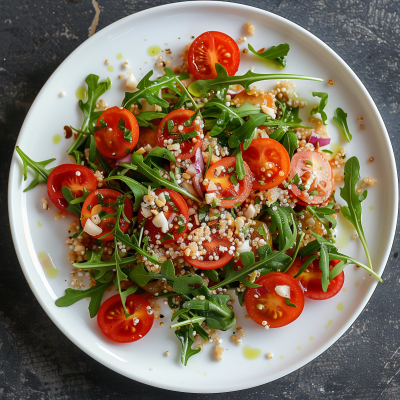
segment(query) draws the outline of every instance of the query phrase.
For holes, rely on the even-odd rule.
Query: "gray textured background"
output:
[[[26,282],[17,260],[10,235],[7,211],[7,186],[9,165],[19,130],[31,104],[44,83],[58,66],[94,29],[98,30],[127,15],[168,2],[156,0],[98,0],[100,13],[97,27],[93,23],[96,13],[96,3],[90,0],[0,0],[0,219],[2,230],[0,241],[3,252],[0,271],[0,399],[150,399],[258,399],[265,398],[298,399],[400,399],[400,309],[398,305],[400,275],[398,269],[399,237],[395,239],[390,258],[383,277],[384,283],[379,285],[368,305],[349,331],[334,345],[322,355],[301,369],[279,380],[264,386],[235,393],[215,395],[188,395],[169,392],[128,380],[94,361],[68,340],[49,319],[37,302]],[[400,148],[399,128],[400,94],[400,81],[398,64],[400,59],[399,21],[400,1],[372,0],[261,0],[248,0],[240,2],[271,11],[296,23],[318,36],[341,56],[362,80],[379,108],[387,127],[397,159]]]

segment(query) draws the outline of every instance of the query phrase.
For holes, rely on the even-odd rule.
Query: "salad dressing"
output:
[[[58,134],[56,134],[54,135],[52,140],[54,144],[58,144],[61,140],[61,136]]]
[[[41,251],[38,255],[42,266],[45,273],[48,278],[53,279],[57,277],[59,275],[60,271],[59,269],[55,267],[48,253],[42,252]]]
[[[148,55],[150,56],[154,56],[158,55],[161,51],[161,47],[157,45],[152,45],[154,46],[150,46],[147,50]]]
[[[116,56],[117,60],[121,60],[123,58],[123,54],[122,53],[118,53]]]
[[[247,345],[246,344],[243,348],[242,353],[245,359],[249,360],[253,360],[258,359],[261,355],[262,353],[260,349],[256,348],[252,348],[251,346]]]
[[[75,93],[76,98],[79,100],[85,101],[87,98],[87,89],[86,91],[85,87],[81,86],[80,88],[79,86]]]

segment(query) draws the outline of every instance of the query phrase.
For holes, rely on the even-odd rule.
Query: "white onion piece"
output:
[[[200,177],[201,176],[197,175],[192,178],[193,185],[190,185],[191,187],[195,189],[195,195],[200,197],[202,199],[204,198],[204,194],[200,183]]]
[[[193,185],[190,185],[187,181],[183,181],[181,184],[181,186],[191,194],[196,197],[198,197],[198,194],[196,190]],[[192,180],[193,180],[197,177],[193,177]]]
[[[83,230],[87,233],[92,236],[96,236],[102,233],[102,228],[101,228],[92,222],[91,219],[87,219],[84,228],[83,226]]]
[[[177,215],[176,213],[172,213],[168,219],[168,224],[171,224],[173,220],[176,216]]]
[[[189,216],[196,214],[196,210],[193,208],[189,208],[188,213],[189,211]]]
[[[322,147],[330,144],[331,140],[331,138],[327,137],[321,137],[314,132],[313,132],[309,140],[309,143],[313,144],[316,148],[317,142],[319,142],[319,146]]]
[[[196,171],[195,166],[194,164],[190,164],[186,171],[186,173],[192,177],[196,175]]]
[[[116,160],[115,165],[117,166],[121,163],[130,163],[131,161],[131,154],[129,154],[121,158],[117,159]]]
[[[203,174],[205,168],[202,153],[200,148],[197,148],[195,156],[195,169],[197,174]]]
[[[279,296],[290,299],[290,287],[287,285],[279,285],[275,287],[275,291]]]
[[[207,188],[207,192],[214,192],[218,190],[218,188],[215,183],[211,180],[210,180],[208,185]]]

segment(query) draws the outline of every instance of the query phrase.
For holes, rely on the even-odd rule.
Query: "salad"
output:
[[[120,106],[109,106],[100,98],[111,86],[111,80],[100,81],[98,76],[91,74],[86,79],[88,100],[78,102],[84,117],[80,128],[70,127],[74,133],[73,142],[67,151],[72,163],[46,168],[55,158],[36,163],[19,148],[15,148],[23,161],[25,181],[28,166],[36,175],[25,191],[45,182],[49,199],[62,215],[70,214],[77,217],[69,227],[66,243],[71,248],[68,257],[73,267],[71,286],[55,304],[60,307],[69,306],[84,298],[90,298],[89,312],[107,338],[118,343],[136,342],[147,334],[160,314],[157,299],[161,299],[172,309],[171,326],[182,345],[181,362],[185,365],[207,342],[216,341],[216,358],[222,359],[223,348],[218,341],[218,331],[234,329],[240,334],[233,308],[235,300],[247,311],[248,317],[261,329],[280,328],[296,320],[307,305],[306,299],[321,301],[331,298],[341,290],[344,282],[344,267],[356,264],[381,281],[374,271],[362,225],[362,204],[368,193],[359,189],[360,165],[356,157],[348,158],[344,148],[335,153],[324,148],[331,143],[327,131],[327,116],[324,110],[328,102],[328,92],[312,92],[320,101],[304,122],[298,113],[306,104],[296,96],[293,80],[323,81],[319,78],[299,75],[248,73],[237,75],[241,57],[262,57],[284,68],[290,47],[287,43],[256,51],[250,44],[242,56],[237,43],[225,33],[210,31],[199,35],[182,53],[183,64],[172,69],[158,56],[164,75],[152,80],[153,71],[149,71],[139,83],[129,70],[127,82],[129,88]],[[365,251],[366,264],[340,252],[336,245],[337,215],[339,211],[353,225]],[[347,125],[347,113],[338,107],[334,120],[350,143],[352,136]],[[260,89],[253,84],[265,80],[279,81],[270,91]],[[116,290],[116,294],[102,302],[105,291]],[[341,207],[336,201],[340,184],[339,196],[348,204]],[[371,186],[376,182],[368,177],[362,182]],[[51,205],[45,197],[42,208],[50,209]],[[231,339],[242,343],[236,334]]]

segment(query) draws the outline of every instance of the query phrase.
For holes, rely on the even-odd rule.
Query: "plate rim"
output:
[[[389,156],[388,164],[393,174],[394,186],[394,205],[398,204],[398,178],[395,158],[389,135],[379,110],[371,96],[362,82],[348,64],[328,45],[312,33],[299,25],[279,15],[256,7],[235,3],[219,1],[187,1],[152,7],[132,14],[113,22],[82,43],[69,55],[65,59],[50,76],[37,95],[30,108],[21,127],[16,143],[18,145],[21,133],[25,130],[29,117],[34,111],[42,94],[50,84],[51,79],[67,60],[73,57],[76,52],[83,46],[88,46],[95,40],[99,40],[99,36],[106,35],[114,25],[128,19],[147,17],[146,14],[157,13],[161,9],[175,9],[197,7],[220,7],[228,9],[245,10],[260,14],[275,20],[280,24],[288,25],[306,35],[312,41],[326,49],[341,65],[350,78],[364,94],[364,99],[376,114],[378,124],[384,134],[385,148]],[[156,381],[131,376],[116,364],[111,364],[97,353],[86,347],[69,331],[65,332],[59,325],[55,316],[36,286],[29,283],[30,268],[25,263],[18,237],[16,225],[12,218],[14,212],[12,188],[15,174],[18,169],[13,167],[16,162],[17,156],[14,150],[10,167],[8,189],[8,206],[10,227],[15,250],[23,273],[34,295],[45,312],[62,333],[84,352],[103,365],[128,378],[155,387],[173,391],[184,392],[179,387],[165,383],[160,384]],[[335,342],[339,340],[360,315],[371,298],[378,283],[374,282],[367,290],[361,302],[357,305],[349,318],[336,333],[321,346],[310,352],[309,356],[303,357],[300,367],[296,364],[285,368],[284,372],[279,371],[265,381],[255,385],[244,382],[238,387],[231,389],[225,387],[221,389],[211,391],[203,390],[189,391],[193,393],[221,393],[242,390],[259,386],[281,378],[303,367],[329,349]],[[395,236],[396,223],[393,223],[390,230],[391,245],[387,247],[382,259],[383,268],[382,275],[386,267]],[[393,220],[397,221],[398,209],[394,206]]]

